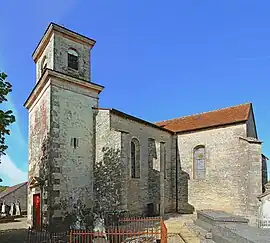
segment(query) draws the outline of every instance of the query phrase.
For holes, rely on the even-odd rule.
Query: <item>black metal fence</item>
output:
[[[69,231],[65,232],[49,232],[47,229],[37,230],[29,228],[27,233],[27,237],[25,241],[25,242],[30,243],[49,243],[47,242],[54,243],[68,243],[69,241]]]

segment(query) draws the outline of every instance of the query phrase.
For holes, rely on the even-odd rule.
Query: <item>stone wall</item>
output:
[[[48,163],[48,156],[44,152],[44,146],[46,142],[50,129],[50,125],[51,89],[49,86],[45,86],[43,90],[37,98],[35,103],[34,103],[29,111],[29,133],[28,138],[29,142],[28,149],[28,174],[29,180],[34,177],[40,177],[44,179],[45,173]],[[43,194],[43,199],[46,193],[39,187],[35,188],[31,188],[28,182],[28,207],[27,211],[28,213],[28,217],[27,221],[29,226],[31,226],[33,221],[32,215],[33,211],[33,196],[35,193],[39,193]],[[42,206],[46,207],[43,200],[41,203]]]
[[[247,225],[243,224],[234,224],[230,223],[232,224],[224,224],[216,225],[213,229],[212,233],[214,242],[239,243],[265,243],[269,242],[269,235],[270,231],[267,229],[261,229]]]
[[[130,212],[139,213],[145,213],[148,203],[163,204],[163,196],[164,198],[164,203],[165,211],[171,211],[173,202],[173,180],[174,182],[172,167],[173,162],[172,159],[172,137],[171,133],[162,130],[158,128],[152,127],[133,120],[115,114],[111,114],[111,128],[122,132],[122,147],[123,145],[122,155],[124,162],[127,166],[127,207]],[[131,178],[130,146],[132,138],[138,139],[140,152],[140,178]],[[167,176],[164,180],[164,173],[160,166],[160,143],[165,142],[166,156],[166,172]],[[160,187],[164,188],[165,195],[160,195]]]
[[[54,65],[53,69],[56,71],[87,81],[91,81],[90,72],[90,66],[91,68],[90,59],[90,47],[84,44],[82,44],[66,38],[59,33],[57,31],[54,35],[54,58],[53,63]],[[68,51],[70,48],[75,49],[79,56],[78,61],[78,70],[75,70],[68,67]]]
[[[178,136],[178,147],[181,170],[188,175],[189,179],[188,188],[188,201],[196,210],[203,209],[220,209],[240,215],[246,215],[249,203],[255,206],[256,195],[261,188],[261,167],[261,157],[259,160],[260,152],[260,145],[250,145],[239,137],[246,137],[246,124],[237,125],[183,134]],[[204,179],[198,179],[194,178],[193,152],[194,148],[199,145],[204,145],[206,150],[206,157],[205,161],[206,167],[206,175]],[[255,183],[253,188],[250,184]]]
[[[10,203],[14,203],[18,200],[20,203],[21,210],[22,212],[26,212],[27,210],[27,184],[25,183],[20,187],[14,191],[13,191],[1,199],[0,201],[5,201],[5,204],[9,206],[12,204]]]
[[[258,219],[259,207],[259,201],[257,197],[259,195],[262,193],[262,166],[261,153],[262,155],[261,146],[261,142],[260,142],[250,138],[245,141],[247,143],[248,155],[249,169],[248,178],[247,199],[247,211],[245,212],[250,221],[251,226],[252,225],[256,225],[256,220]]]
[[[54,205],[53,210],[53,217],[57,220],[69,216],[74,208],[91,208],[93,196],[93,182],[94,146],[94,119],[92,107],[96,107],[98,104],[97,94],[89,90],[84,89],[68,83],[54,80],[52,84],[52,88],[51,100],[52,98],[51,114],[52,123],[51,130],[51,140],[53,148],[52,153],[52,165],[51,172],[53,182],[57,182],[52,185],[53,189],[51,197],[51,204]]]
[[[234,243],[258,243],[269,242],[269,237],[270,229],[261,229],[254,227],[248,226],[248,220],[244,218],[229,214],[225,212],[220,211],[208,210],[202,211],[197,211],[197,219],[195,223],[200,227],[210,232],[211,232],[212,238],[215,242]]]
[[[43,52],[39,59],[37,60],[36,65],[36,83],[37,83],[42,75],[42,67],[44,60],[47,64],[47,68],[52,69],[53,69],[54,65],[54,37],[55,37],[53,33],[49,41],[49,42]]]
[[[110,114],[109,110],[94,110],[95,130],[95,139],[96,153],[94,169],[94,181],[95,203],[98,207],[104,211],[126,210],[126,201],[125,180],[126,176],[125,169],[126,165],[123,162],[121,158],[121,132],[115,131],[110,129]]]

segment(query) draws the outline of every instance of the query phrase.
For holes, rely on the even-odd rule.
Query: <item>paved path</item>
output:
[[[203,242],[208,243],[213,243],[213,241],[204,239],[205,231],[194,224],[194,220],[196,220],[196,215],[194,214],[178,215],[172,214],[167,216],[168,219],[164,220],[167,227],[168,235],[168,243],[199,243]]]
[[[26,222],[26,218],[19,218],[21,219],[16,219],[16,221],[15,222],[5,223],[0,223],[0,242],[3,243],[23,243],[26,237],[27,232],[26,229],[27,229]]]
[[[186,227],[185,228],[185,223],[189,222],[189,223],[193,222],[194,215],[179,215],[169,214],[171,215],[167,215],[168,219],[164,221],[167,227],[168,235],[168,243],[200,243],[200,239],[191,231]]]
[[[196,226],[195,227],[193,220],[197,217],[194,215],[174,215],[172,214],[167,216],[168,219],[164,220],[167,227],[168,233],[168,243],[196,243],[205,242],[209,243],[213,241],[202,241],[200,235],[204,234],[204,232]],[[0,224],[0,243],[23,243],[26,238],[27,230],[26,221],[26,217],[21,219],[17,219],[16,222],[6,223]]]

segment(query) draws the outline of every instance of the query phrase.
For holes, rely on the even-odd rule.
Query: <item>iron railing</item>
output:
[[[108,243],[137,242],[135,243],[143,242],[147,242],[151,243],[156,242],[167,243],[167,229],[165,223],[161,217],[137,217],[133,218],[122,218],[117,221],[110,222],[112,224],[105,227],[105,232],[96,232],[92,229],[82,230],[71,230],[67,232],[53,233],[46,230],[38,230],[29,229],[26,241],[28,243],[48,243],[46,242],[55,243],[87,243],[104,242]]]
[[[45,229],[40,230],[36,230],[31,228],[29,228],[27,233],[27,237],[25,241],[25,242],[30,243],[53,243],[68,243],[69,241],[69,231],[65,232],[51,232]]]

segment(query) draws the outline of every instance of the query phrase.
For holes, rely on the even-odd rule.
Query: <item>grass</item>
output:
[[[8,188],[8,186],[0,186],[0,193]]]

